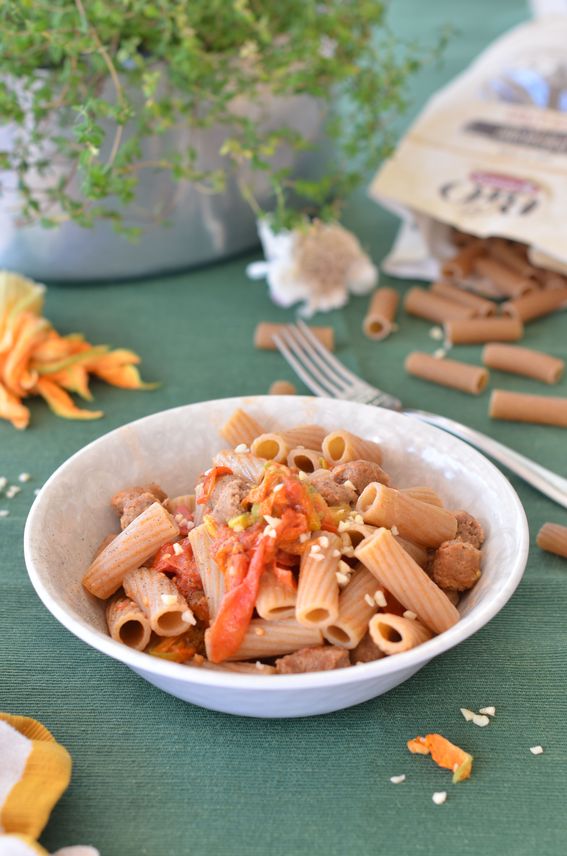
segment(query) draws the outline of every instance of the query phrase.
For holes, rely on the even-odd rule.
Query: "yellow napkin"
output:
[[[31,718],[12,715],[0,712],[0,837],[0,856],[32,856],[36,854],[49,855],[36,841],[46,824],[53,807],[67,787],[70,781],[72,761],[66,749],[56,742],[54,737],[42,724]],[[95,848],[79,846],[59,850],[57,856],[99,856]]]

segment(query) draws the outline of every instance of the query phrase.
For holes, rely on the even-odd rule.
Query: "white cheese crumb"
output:
[[[364,524],[364,520],[362,515],[358,514],[356,514],[354,518],[354,522],[358,524]]]
[[[273,490],[273,493],[275,493],[283,489],[285,484],[281,483],[275,486]]]
[[[0,478],[0,491],[4,490],[8,483],[8,479],[6,477],[2,476]]]
[[[472,720],[474,724],[480,727],[484,727],[488,725],[491,719],[487,716],[478,714],[474,714]]]
[[[364,595],[364,599],[368,606],[373,607],[376,605],[374,599],[371,595],[367,593],[367,594]]]
[[[404,782],[406,778],[405,773],[400,775],[390,777],[390,781],[394,784],[399,784]]]
[[[235,447],[234,451],[239,454],[243,453],[247,453],[250,451],[248,446],[244,443],[242,443]]]
[[[176,595],[172,594],[162,594],[161,599],[164,604],[169,606],[173,605],[177,603],[177,599]]]
[[[268,515],[264,515],[264,520],[272,527],[276,527],[281,521],[281,519],[279,518]]]
[[[5,509],[0,509],[0,518],[4,518],[8,516],[9,516],[9,510]]]
[[[352,569],[347,563],[342,560],[339,563],[338,568],[339,572],[349,575],[349,577],[352,572]]]
[[[255,666],[257,669],[261,671],[261,670],[265,669],[265,663],[264,665],[260,660],[256,661]]]
[[[538,755],[543,754],[544,750],[542,746],[540,745],[535,745],[537,746],[530,747],[530,752],[534,755]]]
[[[30,473],[27,472],[23,472],[19,474],[18,478],[19,482],[24,483],[26,483],[30,481],[31,477]]]
[[[277,532],[273,527],[269,526],[267,526],[264,531],[264,534],[268,537],[273,539],[277,538]]]
[[[356,491],[356,488],[352,481],[349,479],[348,479],[343,483],[345,487],[351,488],[352,490]]]
[[[311,552],[314,553],[319,553],[321,552],[321,548],[320,544],[314,544],[311,548]]]
[[[7,488],[6,493],[6,497],[10,499],[14,497],[21,492],[21,488],[19,486],[15,485],[11,485]]]
[[[354,549],[353,547],[350,543],[348,546],[344,546],[342,550],[342,555],[347,556],[345,557],[350,557],[354,556]]]
[[[183,554],[183,549],[181,545],[177,542],[176,541],[173,545],[173,552],[178,556]]]
[[[208,469],[204,472],[204,475],[207,476],[210,474],[211,474],[213,468],[212,467]]]
[[[437,340],[441,340],[443,337],[443,331],[441,327],[436,326],[431,328],[430,327],[429,335],[432,339]]]
[[[331,556],[334,558],[339,558],[341,555],[341,551],[338,549],[336,548],[332,550]]]
[[[387,601],[384,594],[382,590],[378,589],[374,594],[374,600],[377,605],[382,608],[387,606]]]
[[[495,716],[496,710],[495,706],[487,706],[489,707],[484,707],[479,710],[480,715],[481,714],[485,714],[490,716],[493,717]]]
[[[255,635],[260,636],[258,637],[264,636],[266,632],[264,628],[260,627],[256,627],[255,630]]]
[[[340,520],[338,526],[338,531],[339,533],[343,533],[349,529],[351,524],[347,521]]]
[[[447,792],[443,791],[441,792],[434,792],[432,796],[432,801],[437,805],[441,805],[445,803],[447,799]]]
[[[188,609],[182,612],[181,618],[184,622],[190,625],[196,625],[197,622],[192,610]]]
[[[466,708],[460,708],[460,711],[466,721],[471,721],[475,715],[474,711],[471,710]]]
[[[341,573],[342,572],[337,571],[336,573],[336,577],[338,585],[342,588],[348,584],[350,578],[349,575]]]
[[[324,561],[325,559],[324,555],[320,553],[313,553],[312,550],[309,554],[309,558],[317,562]]]
[[[403,617],[409,620],[416,620],[418,615],[414,612],[410,610],[407,610],[403,612]]]
[[[328,548],[329,546],[329,538],[326,536],[321,536],[319,540],[319,542],[322,548]]]
[[[436,349],[433,353],[433,357],[436,359],[443,359],[446,355],[447,351],[443,348],[438,348],[440,349]]]
[[[304,543],[309,540],[311,536],[310,533],[304,533],[299,536],[299,541],[300,543]]]
[[[399,535],[399,530],[397,526],[393,525],[390,530],[392,535],[397,536]]]
[[[303,481],[307,480],[307,474],[304,472],[300,470],[298,474],[298,476],[299,480]]]

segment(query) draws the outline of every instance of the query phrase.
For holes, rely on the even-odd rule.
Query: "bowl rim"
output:
[[[226,672],[169,662],[130,648],[85,625],[73,617],[46,588],[34,558],[34,550],[31,542],[35,516],[45,490],[74,464],[75,460],[97,444],[129,427],[147,423],[166,414],[172,414],[198,406],[223,404],[238,407],[275,400],[272,395],[230,397],[200,401],[165,409],[123,424],[100,436],[78,450],[61,464],[45,482],[30,508],[24,530],[24,557],[28,575],[37,595],[51,614],[71,633],[98,651],[128,666],[138,673],[150,674],[160,678],[222,689],[261,690],[272,692],[331,687],[375,679],[401,671],[420,668],[433,658],[451,649],[484,627],[509,601],[521,581],[527,562],[529,547],[529,531],[525,511],[516,491],[503,473],[483,454],[457,437],[429,424],[419,422],[420,430],[433,437],[440,434],[457,450],[465,448],[468,454],[492,471],[515,508],[518,539],[514,556],[505,583],[496,594],[448,630],[409,651],[343,669],[287,675],[269,675]],[[359,408],[371,408],[388,414],[389,418],[415,421],[405,414],[368,405],[336,399],[295,395],[278,397],[283,404],[306,400],[330,404],[351,404]]]

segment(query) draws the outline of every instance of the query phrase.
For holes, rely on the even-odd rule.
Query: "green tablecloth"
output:
[[[385,696],[349,710],[314,719],[266,721],[232,717],[199,709],[166,695],[72,636],[42,607],[27,578],[22,553],[22,530],[34,491],[66,457],[105,431],[157,410],[203,399],[265,392],[273,379],[293,376],[277,353],[256,352],[251,345],[253,329],[260,319],[284,320],[293,316],[271,305],[264,284],[248,282],[243,269],[248,258],[172,278],[126,284],[49,290],[46,313],[61,331],[83,330],[91,340],[134,348],[144,356],[144,376],[165,381],[160,391],[130,394],[97,384],[95,402],[107,412],[104,421],[81,424],[57,420],[42,403],[32,405],[32,428],[22,434],[0,424],[0,472],[12,481],[25,470],[34,478],[14,500],[0,500],[11,516],[1,520],[0,623],[2,638],[0,709],[40,718],[74,756],[72,784],[54,811],[42,840],[49,849],[80,842],[95,844],[105,856],[271,854],[476,854],[522,856],[559,854],[567,851],[565,764],[567,581],[565,561],[538,551],[534,543],[536,530],[546,519],[566,523],[566,513],[517,480],[511,479],[528,511],[533,545],[525,578],[510,604],[482,631]],[[560,429],[489,423],[486,394],[475,399],[405,377],[402,357],[412,348],[432,349],[428,323],[402,317],[401,331],[382,346],[368,341],[359,333],[366,299],[354,299],[344,311],[325,317],[336,328],[339,356],[370,381],[401,394],[408,404],[456,417],[565,474],[566,433]],[[415,88],[420,100],[463,67],[486,43],[527,14],[523,3],[397,0],[393,19],[406,34],[429,36],[447,20],[458,26],[442,69],[427,70]],[[410,757],[404,745],[409,736],[434,730],[445,734],[477,756],[472,780],[455,788],[432,763]],[[395,235],[396,222],[359,194],[346,218],[379,261]],[[524,343],[565,355],[565,317],[530,324]],[[497,718],[484,730],[463,722],[459,707],[478,707],[496,704]],[[540,393],[538,384],[495,373],[494,385]],[[432,791],[448,789],[448,804],[436,808],[431,799]],[[478,361],[478,348],[465,348],[463,358]],[[532,757],[528,747],[542,743],[545,755]],[[407,773],[403,785],[390,784],[390,775]],[[566,395],[566,382],[546,392]]]

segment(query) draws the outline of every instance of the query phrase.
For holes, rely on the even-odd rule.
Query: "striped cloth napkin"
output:
[[[68,751],[59,744],[45,727],[34,719],[0,712],[0,856],[50,856],[37,840],[48,820],[52,809],[69,784],[72,762]],[[99,852],[93,847],[80,845],[60,849],[52,856],[99,856]]]

